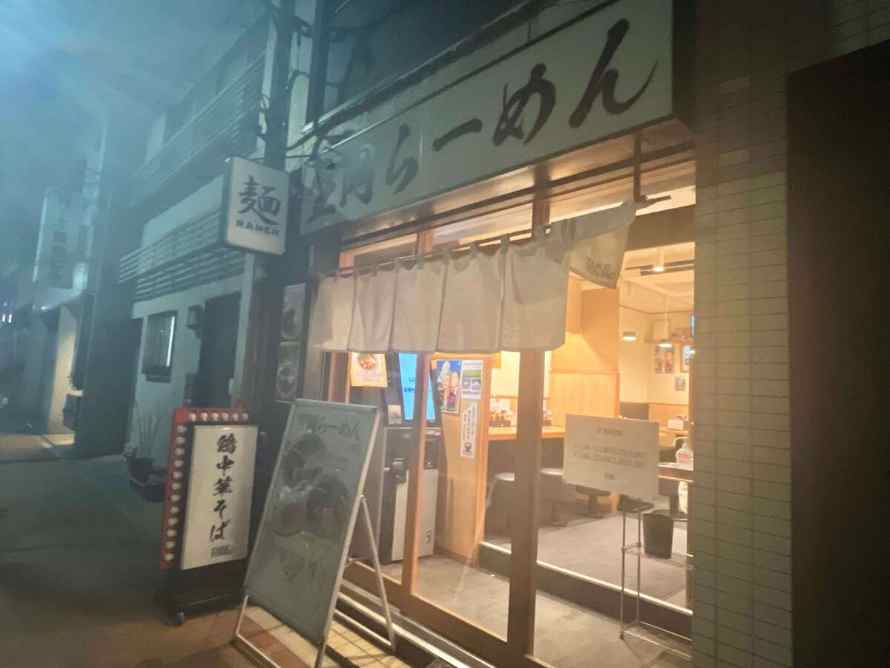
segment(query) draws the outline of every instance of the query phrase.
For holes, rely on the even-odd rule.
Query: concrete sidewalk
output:
[[[18,434],[0,433],[0,465],[7,464],[52,460],[56,458],[54,445],[41,435],[29,434]]]
[[[152,599],[159,581],[158,544],[161,505],[144,503],[128,486],[124,461],[119,456],[88,460],[56,460],[43,462],[0,464],[0,654],[4,668],[63,668],[185,666],[191,665],[248,666],[254,665],[233,650],[225,647],[232,635],[236,611],[227,611],[190,620],[182,627],[167,626]]]

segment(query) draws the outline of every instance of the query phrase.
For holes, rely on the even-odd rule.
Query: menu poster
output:
[[[458,415],[460,411],[461,360],[438,360],[436,364],[437,378],[437,388],[440,404],[440,409],[442,413]]]
[[[674,353],[673,348],[667,349],[663,349],[658,345],[654,345],[654,372],[657,374],[674,374]]]
[[[462,365],[461,378],[461,397],[463,400],[478,401],[482,399],[482,380],[483,364],[482,360],[464,360]]]
[[[476,402],[466,402],[461,417],[461,422],[460,437],[461,441],[460,452],[460,456],[469,459],[475,459],[478,418],[478,408],[479,404]]]
[[[327,634],[358,512],[360,494],[367,474],[371,445],[377,433],[379,418],[377,409],[373,407],[298,399],[293,404],[273,474],[262,519],[246,576],[245,589],[251,600],[283,621],[309,642],[320,644]]]
[[[350,353],[350,384],[354,387],[363,387],[386,388],[388,383],[385,356],[381,354],[363,353]]]
[[[693,358],[694,354],[694,347],[690,344],[686,344],[682,346],[681,368],[681,372],[688,373],[690,368],[691,362]]]

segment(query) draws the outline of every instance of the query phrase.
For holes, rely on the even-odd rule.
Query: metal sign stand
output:
[[[653,644],[669,652],[691,660],[691,655],[645,635],[635,632],[633,628],[646,628],[688,642],[689,639],[654,624],[642,621],[640,611],[641,595],[641,565],[643,549],[642,532],[642,521],[644,512],[655,507],[651,503],[621,495],[619,505],[622,515],[621,566],[620,587],[620,626],[619,637],[624,640],[626,636],[631,636]],[[630,594],[626,585],[626,561],[628,554],[636,554],[636,589],[633,595],[635,599],[635,614],[632,620],[627,621],[625,617],[625,597]],[[635,514],[637,522],[637,532],[636,541],[632,543],[627,543],[627,518],[629,513]]]
[[[366,530],[383,610],[390,649],[394,654],[396,650],[396,637],[378,553],[378,549],[372,526],[370,514],[365,496],[361,495],[359,499],[360,512]],[[245,614],[249,596],[245,594],[243,598],[234,633],[234,638],[244,644],[256,658],[275,668],[281,668],[274,660],[264,654],[260,649],[241,634],[241,625]],[[314,668],[321,668],[325,654],[327,643],[327,637],[325,637],[317,651]],[[331,605],[328,611],[328,619],[333,614],[336,606],[337,596],[333,596],[331,601]],[[378,636],[372,630],[367,631],[373,635]],[[341,571],[339,579],[343,577]]]

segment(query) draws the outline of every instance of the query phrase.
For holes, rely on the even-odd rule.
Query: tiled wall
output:
[[[696,666],[772,667],[792,665],[790,447],[788,318],[786,238],[786,76],[794,70],[890,39],[890,1],[711,1],[697,3],[697,64],[696,351],[696,487],[692,528],[696,559],[695,586],[694,654]]]

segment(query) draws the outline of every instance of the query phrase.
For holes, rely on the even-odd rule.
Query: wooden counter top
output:
[[[490,427],[488,433],[489,442],[494,441],[501,441],[516,440],[517,435],[517,431],[516,427]],[[542,439],[562,439],[565,435],[565,428],[560,426],[544,426],[542,430]]]

